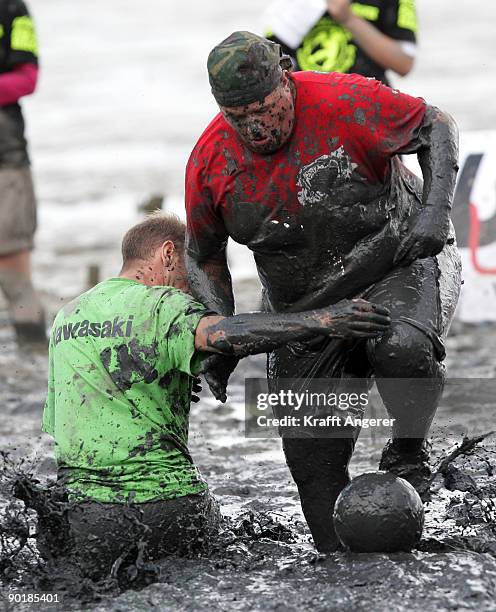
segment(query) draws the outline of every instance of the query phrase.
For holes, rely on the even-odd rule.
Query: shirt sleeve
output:
[[[188,162],[186,170],[185,201],[187,224],[187,234],[186,249],[189,254],[196,259],[201,260],[217,253],[225,248],[228,238],[228,234],[221,214],[215,203],[212,191],[206,178],[208,173],[199,150],[194,150]],[[210,180],[216,179],[213,172]]]
[[[38,65],[38,46],[35,28],[33,20],[28,11],[26,6],[22,0],[15,0],[11,5],[10,44],[9,63],[12,65],[30,63]]]
[[[371,111],[370,124],[373,129],[372,134],[373,154],[380,157],[390,157],[397,154],[407,152],[409,144],[415,140],[425,115],[426,104],[424,99],[399,92],[375,80],[369,79],[368,98],[371,104]]]
[[[386,0],[383,4],[379,26],[381,31],[385,34],[399,41],[408,42],[414,44],[416,43],[416,37],[418,26],[415,0]]]
[[[168,362],[171,369],[175,369],[191,376],[197,375],[201,366],[201,362],[205,354],[195,350],[195,338],[197,326],[203,317],[213,313],[206,308],[192,297],[180,291],[165,292],[157,305],[158,327],[158,336],[160,352]]]
[[[15,103],[22,97],[33,93],[36,87],[38,75],[38,67],[30,63],[15,65],[11,71],[0,74],[0,106],[4,106]]]

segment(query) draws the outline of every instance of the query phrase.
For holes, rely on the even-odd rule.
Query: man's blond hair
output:
[[[137,261],[145,261],[152,257],[156,250],[166,241],[170,240],[180,249],[184,248],[186,226],[182,220],[175,214],[158,211],[151,214],[143,221],[130,228],[126,233],[123,239],[121,248],[123,264],[123,270],[131,263]]]

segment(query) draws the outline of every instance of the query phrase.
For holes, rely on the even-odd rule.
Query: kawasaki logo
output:
[[[118,337],[122,338],[131,336],[132,330],[133,317],[132,315],[126,320],[115,317],[113,321],[108,320],[101,322],[91,322],[87,320],[72,322],[54,328],[53,333],[53,341],[55,345],[64,340],[68,340],[87,337],[96,337],[103,338],[110,337],[114,338]]]

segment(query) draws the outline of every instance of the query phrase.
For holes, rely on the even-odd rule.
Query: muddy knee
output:
[[[367,354],[377,376],[396,378],[418,378],[422,377],[443,378],[444,368],[440,361],[435,347],[432,340],[423,332],[403,323],[392,325],[390,331],[377,339],[369,340],[367,344]]]
[[[393,439],[399,438],[408,439],[419,446],[427,435],[444,386],[444,367],[438,356],[433,342],[425,333],[410,326],[399,324],[379,340],[374,342],[369,342],[369,358],[374,368],[378,390],[389,414],[394,420],[392,435]]]

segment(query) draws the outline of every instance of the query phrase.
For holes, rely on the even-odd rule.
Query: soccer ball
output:
[[[409,551],[417,544],[421,537],[424,519],[424,511],[422,502],[417,492],[407,481],[388,472],[379,471],[362,474],[351,481],[340,494],[336,502],[334,512],[334,524],[337,535],[346,549],[355,552],[388,552]]]

